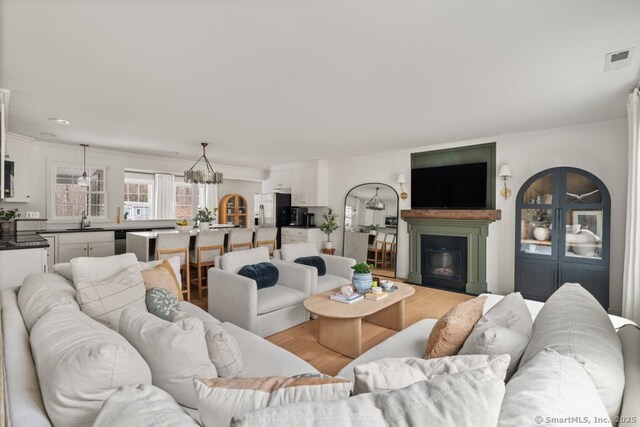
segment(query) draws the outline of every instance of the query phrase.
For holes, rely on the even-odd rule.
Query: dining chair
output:
[[[395,244],[396,238],[396,234],[386,234],[384,241],[385,243],[383,260],[383,264],[385,268],[387,267],[391,268],[394,264],[395,251],[396,243]]]
[[[274,228],[258,228],[255,233],[254,240],[254,247],[267,246],[269,247],[269,254],[273,256],[273,252],[277,249],[277,239],[276,241],[277,233],[277,228],[273,227]]]
[[[232,228],[229,233],[229,251],[231,252],[240,248],[244,248],[249,249],[253,248],[253,230],[244,228]]]
[[[203,286],[203,268],[205,272],[204,278],[207,278],[206,271],[209,267],[213,267],[215,258],[224,254],[224,244],[226,232],[222,231],[213,231],[200,231],[196,236],[194,250],[190,251],[190,263],[196,267],[197,271],[197,276],[198,292],[199,298],[202,298],[202,291],[208,288],[208,284]]]
[[[385,233],[377,233],[375,237],[372,245],[370,245],[368,249],[367,262],[372,262],[374,265],[374,267],[383,266],[384,262],[385,237]]]
[[[180,266],[181,270],[184,270],[184,274],[186,289],[182,290],[183,294],[186,294],[186,300],[190,302],[190,278],[189,257],[190,233],[158,233],[156,239],[156,249],[155,256],[156,260],[164,259],[176,255],[180,257]]]

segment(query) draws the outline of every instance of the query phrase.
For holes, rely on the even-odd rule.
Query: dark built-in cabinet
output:
[[[591,173],[577,168],[559,167],[540,172],[527,180],[518,192],[516,203],[516,225],[515,290],[522,293],[524,298],[540,301],[544,301],[564,283],[578,283],[593,294],[606,310],[609,306],[610,195],[604,183]]]

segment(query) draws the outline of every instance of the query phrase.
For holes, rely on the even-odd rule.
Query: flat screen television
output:
[[[486,209],[487,181],[487,162],[479,163],[412,169],[411,204],[412,209]]]

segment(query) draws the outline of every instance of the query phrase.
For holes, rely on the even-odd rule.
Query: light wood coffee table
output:
[[[399,331],[404,328],[404,300],[415,293],[414,287],[402,283],[395,283],[398,289],[393,292],[389,292],[387,297],[377,301],[365,299],[349,304],[331,300],[329,296],[339,291],[339,289],[333,290],[310,297],[304,300],[304,306],[310,312],[318,316],[319,327],[318,342],[323,346],[352,358],[358,357],[361,353],[361,322],[364,320],[381,326]]]

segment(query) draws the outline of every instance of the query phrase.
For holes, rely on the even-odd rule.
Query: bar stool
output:
[[[369,246],[368,251],[367,258],[367,262],[371,262],[375,265],[373,266],[377,268],[379,263],[382,267],[384,264],[385,235],[385,233],[377,233],[374,240],[373,244]]]
[[[277,248],[277,239],[276,241],[277,233],[277,228],[258,228],[255,233],[254,240],[254,247],[267,246],[269,247],[269,253],[271,256]]]
[[[158,233],[156,239],[156,249],[155,256],[156,260],[164,259],[177,254],[180,258],[180,266],[181,270],[184,270],[184,274],[186,285],[186,290],[182,290],[183,294],[186,294],[187,301],[190,301],[190,279],[189,256],[190,233]]]
[[[249,249],[253,248],[253,230],[249,229],[239,228],[232,228],[229,233],[229,251],[237,250],[237,248],[245,248]]]
[[[384,263],[384,267],[387,267],[391,268],[394,264],[395,252],[396,242],[395,244],[396,234],[386,234],[385,239],[384,258],[383,256]]]
[[[194,251],[190,251],[190,262],[197,267],[197,278],[199,298],[202,298],[202,289],[208,289],[208,286],[203,286],[202,272],[204,267],[206,273],[207,267],[213,267],[215,257],[224,254],[224,242],[226,233],[223,231],[215,231],[199,231],[195,240],[195,247]],[[205,273],[205,278],[208,276]]]

